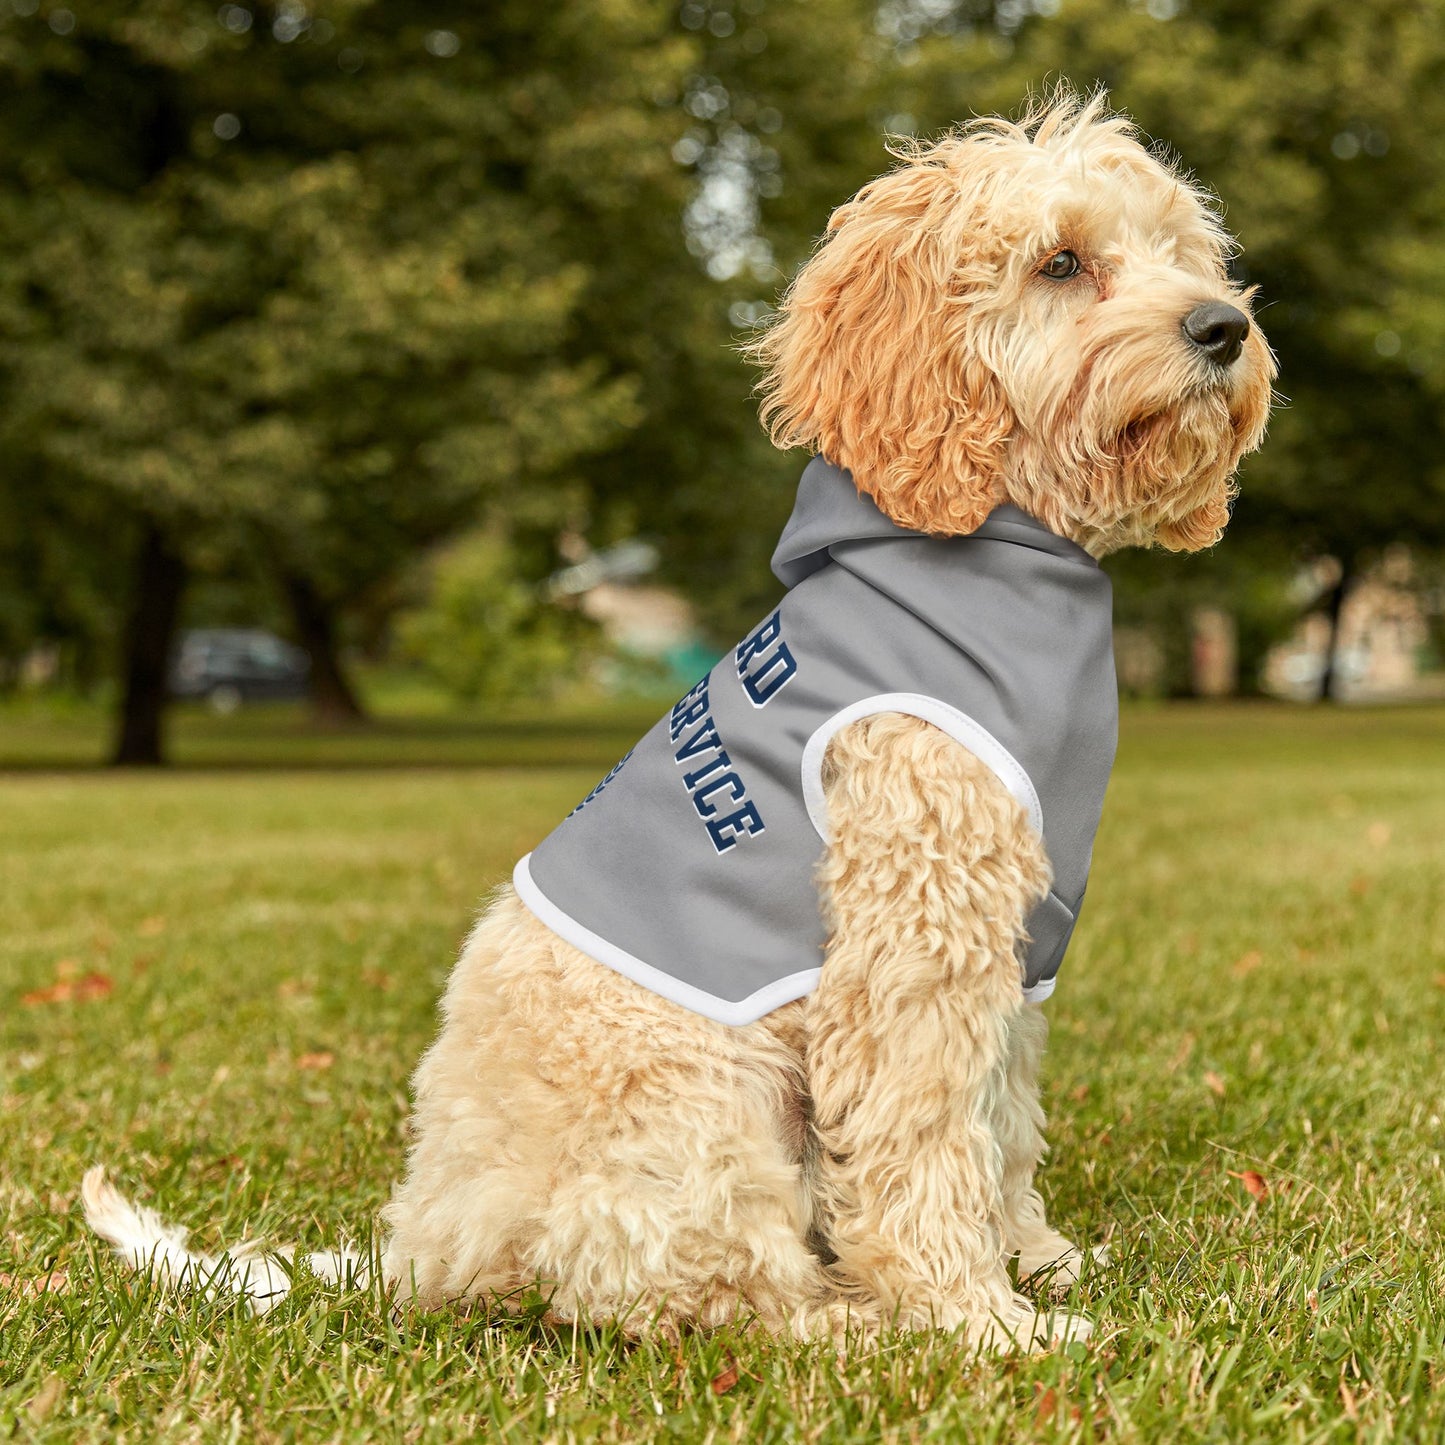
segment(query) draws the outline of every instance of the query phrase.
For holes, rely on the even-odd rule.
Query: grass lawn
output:
[[[647,713],[517,719],[498,727],[421,724],[328,744],[280,722],[188,720],[176,748],[187,769],[156,777],[51,769],[92,755],[93,725],[0,719],[0,757],[33,766],[0,781],[0,1438],[47,1440],[784,1440],[1439,1441],[1445,1438],[1445,1049],[1445,709],[1301,711],[1259,707],[1128,712],[1086,912],[1056,997],[1046,1091],[1055,1148],[1043,1184],[1062,1229],[1114,1251],[1078,1290],[1098,1334],[1069,1355],[978,1362],[949,1337],[908,1337],[840,1365],[831,1351],[717,1335],[668,1350],[450,1312],[395,1320],[372,1292],[333,1292],[308,1279],[265,1320],[226,1304],[160,1298],[87,1241],[75,1211],[81,1171],[103,1159],[133,1195],[192,1227],[203,1248],[253,1232],[317,1247],[366,1230],[403,1160],[407,1073],[432,1032],[434,1000],[479,899],[624,749]]]

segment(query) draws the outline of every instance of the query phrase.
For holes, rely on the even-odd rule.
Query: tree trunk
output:
[[[309,686],[313,712],[318,721],[330,727],[365,722],[366,714],[342,667],[337,648],[333,610],[305,576],[287,571],[282,579],[299,643],[309,655],[311,663]]]
[[[1337,652],[1340,640],[1340,624],[1346,595],[1354,580],[1354,558],[1340,557],[1340,575],[1329,596],[1326,611],[1329,628],[1320,686],[1319,698],[1321,702],[1338,700],[1339,677],[1337,666]]]
[[[168,694],[168,668],[187,571],[186,564],[157,526],[147,523],[137,559],[130,613],[125,631],[123,693],[117,738],[111,761],[116,765],[155,766],[163,764],[162,729]]]

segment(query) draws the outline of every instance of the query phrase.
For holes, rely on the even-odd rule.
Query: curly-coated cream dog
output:
[[[410,1167],[388,1208],[384,1271],[394,1289],[423,1303],[514,1297],[541,1284],[557,1318],[611,1318],[664,1333],[748,1317],[771,1331],[837,1337],[891,1326],[962,1328],[977,1345],[1038,1344],[1087,1332],[1083,1319],[1038,1315],[1007,1272],[1076,1274],[1080,1254],[1048,1224],[1033,1178],[1044,1147],[1037,1080],[1046,1022],[1031,998],[1046,992],[1073,923],[1114,740],[1106,588],[1094,559],[1122,546],[1209,547],[1226,525],[1236,463],[1262,439],[1274,363],[1225,267],[1231,245],[1210,202],[1101,103],[1058,96],[1017,124],[991,118],[903,152],[900,164],[840,208],[755,348],[773,440],[817,452],[777,562],[790,599],[677,706],[498,894],[470,937],[445,995],[442,1032],[417,1069]],[[201,1265],[151,1214],[128,1207],[95,1170],[86,1182],[91,1223],[136,1261],[160,1251],[173,1275]],[[252,1295],[284,1287],[274,1270],[250,1262]]]

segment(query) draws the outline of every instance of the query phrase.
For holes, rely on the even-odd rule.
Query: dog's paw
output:
[[[1055,1293],[1066,1293],[1077,1282],[1084,1270],[1087,1258],[1097,1265],[1108,1263],[1109,1250],[1107,1245],[1094,1246],[1086,1254],[1060,1237],[1058,1244],[1065,1246],[1061,1249],[1020,1252],[1018,1268],[1019,1283],[1046,1289]]]
[[[1087,1340],[1093,1329],[1092,1323],[1086,1316],[1060,1311],[1042,1311],[1028,1298],[1015,1295],[1007,1309],[993,1316],[983,1328],[971,1333],[971,1338],[981,1350],[1000,1352],[1022,1351],[1040,1352]]]
[[[1034,1348],[1039,1349],[1057,1348],[1087,1341],[1095,1328],[1091,1319],[1081,1314],[1063,1311],[1053,1311],[1039,1316],[1034,1336]]]

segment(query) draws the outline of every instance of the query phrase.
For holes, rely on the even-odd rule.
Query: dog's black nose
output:
[[[1221,366],[1228,366],[1238,358],[1250,329],[1250,321],[1245,314],[1233,306],[1220,302],[1208,302],[1195,307],[1183,320],[1182,327],[1187,338],[1214,363]]]

